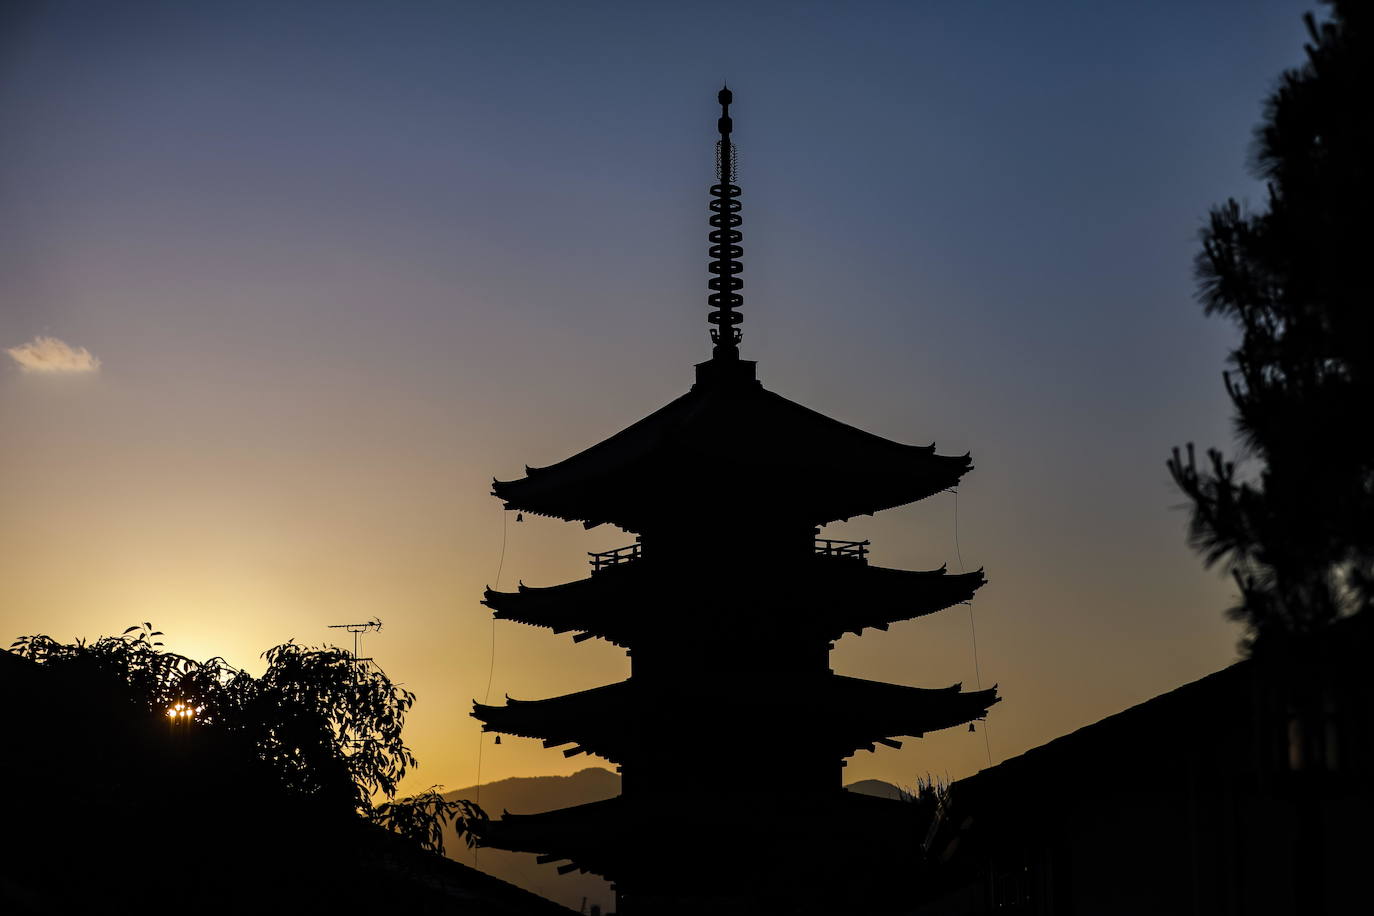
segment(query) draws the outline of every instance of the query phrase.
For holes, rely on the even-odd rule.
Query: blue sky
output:
[[[1007,696],[990,721],[991,756],[999,760],[1231,661],[1237,632],[1221,618],[1232,589],[1190,555],[1163,462],[1175,443],[1227,444],[1231,432],[1219,375],[1234,335],[1195,305],[1190,267],[1208,207],[1229,197],[1263,200],[1244,163],[1263,99],[1282,68],[1300,63],[1305,3],[1223,3],[73,3],[9,4],[0,33],[0,350],[51,337],[93,354],[98,370],[27,372],[15,358],[0,370],[0,405],[9,443],[0,458],[0,571],[9,585],[0,614],[6,632],[93,636],[152,618],[180,651],[255,665],[257,652],[283,640],[325,641],[328,624],[380,615],[387,624],[368,649],[420,695],[411,732],[425,783],[474,783],[477,734],[467,703],[483,692],[492,655],[482,585],[563,581],[581,574],[583,553],[627,538],[541,520],[510,528],[501,565],[502,517],[487,484],[582,449],[682,393],[707,349],[705,262],[716,88],[731,83],[744,205],[744,350],[768,387],[864,429],[976,459],[959,496],[959,550],[949,495],[833,530],[873,540],[876,561],[906,567],[986,566],[990,582],[975,604],[982,674]],[[838,646],[835,668],[921,686],[974,680],[967,612],[962,608]],[[500,625],[493,692],[531,698],[606,683],[628,670],[619,652]],[[908,783],[928,771],[959,776],[988,763],[981,737],[959,733],[854,758],[850,774]],[[483,779],[569,770],[584,764],[515,740],[485,756]]]

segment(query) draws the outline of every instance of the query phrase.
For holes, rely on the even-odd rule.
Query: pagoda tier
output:
[[[482,836],[482,846],[538,854],[540,864],[559,862],[558,872],[583,871],[619,882],[637,853],[671,857],[677,850],[657,846],[645,851],[639,838],[643,830],[636,815],[648,814],[620,797],[534,814],[503,813],[502,818],[488,822]],[[917,809],[907,802],[836,789],[801,806],[784,799],[781,810],[769,812],[776,819],[795,821],[796,836],[813,835],[817,821],[824,823],[827,831],[845,836],[846,844],[832,852],[836,857],[860,860],[872,857],[876,849],[907,848],[913,859],[918,838],[912,830],[918,819]],[[728,798],[715,798],[713,804],[698,807],[696,816],[713,821],[716,836],[747,829],[747,816],[755,799],[743,794]],[[685,821],[693,818],[692,799],[687,796],[685,809],[673,813]],[[694,861],[701,851],[682,850],[685,863]],[[834,863],[848,870],[853,863]]]
[[[859,636],[864,628],[887,629],[890,624],[920,617],[968,600],[986,582],[982,571],[949,575],[945,568],[917,572],[869,565],[865,562],[816,556],[791,578],[765,584],[760,599],[796,609],[795,624],[816,626],[820,637],[833,642],[848,632]],[[556,633],[574,632],[577,642],[597,636],[629,649],[660,594],[673,583],[664,581],[652,560],[638,560],[601,570],[590,577],[549,587],[529,587],[521,584],[516,592],[485,591],[483,603],[494,611],[495,618],[552,629]]]
[[[741,361],[723,366],[709,363],[698,367],[698,383],[685,395],[593,447],[546,468],[528,468],[525,479],[493,482],[493,493],[511,509],[583,523],[587,528],[607,522],[636,533],[666,520],[699,517],[704,506],[719,507],[720,477],[711,469],[728,469],[735,510],[817,526],[910,503],[954,486],[971,467],[970,457],[936,455],[933,447],[903,445],[834,420],[767,390],[754,379],[753,362]]]
[[[860,749],[874,750],[876,743],[899,748],[898,736],[915,737],[982,718],[998,699],[995,688],[964,693],[959,683],[943,689],[915,688],[826,673],[814,694],[789,694],[781,700],[729,684],[695,685],[690,698],[694,708],[714,720],[739,722],[739,733],[765,732],[780,721],[793,721],[795,700],[815,719],[809,728],[822,734],[837,757],[848,757]],[[473,717],[483,722],[483,730],[542,740],[546,748],[572,744],[563,754],[592,753],[622,764],[635,739],[637,721],[661,715],[663,695],[646,689],[633,678],[614,684],[544,700],[524,701],[509,699],[505,706],[474,705]]]

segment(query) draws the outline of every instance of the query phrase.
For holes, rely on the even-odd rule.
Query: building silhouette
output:
[[[1374,816],[1374,688],[1366,672],[1374,640],[1374,621],[1367,613],[1345,618],[1301,644],[1248,658],[953,783],[923,843],[921,881],[912,883],[904,912],[910,916],[1102,914],[1274,914],[1347,914],[1370,909],[1364,873],[1370,853],[1369,825]]]
[[[982,572],[911,571],[870,566],[866,542],[820,538],[821,526],[901,506],[956,486],[972,459],[890,441],[812,411],[760,386],[753,361],[740,359],[742,235],[728,90],[723,88],[710,221],[710,359],[699,364],[689,392],[599,444],[517,480],[493,483],[506,509],[595,525],[612,524],[637,535],[627,547],[593,555],[589,577],[560,585],[484,594],[496,617],[624,646],[631,660],[631,677],[621,682],[556,698],[474,706],[485,731],[541,739],[546,746],[605,757],[623,773],[621,797],[540,814],[510,815],[489,824],[483,845],[539,854],[542,861],[601,874],[615,883],[621,914],[835,911],[852,907],[868,885],[875,852],[894,849],[911,820],[903,802],[852,795],[841,790],[845,757],[979,719],[997,699],[996,690],[927,689],[865,680],[832,672],[827,655],[839,637],[929,614],[970,599],[984,581]],[[685,874],[705,870],[710,882]]]

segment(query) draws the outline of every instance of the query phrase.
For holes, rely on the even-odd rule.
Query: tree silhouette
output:
[[[475,846],[482,827],[488,819],[484,811],[473,802],[463,799],[446,800],[439,791],[443,786],[433,786],[425,792],[394,802],[383,803],[373,810],[371,818],[374,822],[413,841],[423,848],[442,854],[445,850],[444,825],[452,822],[469,847]]]
[[[1200,299],[1207,313],[1227,316],[1241,328],[1241,343],[1231,354],[1223,382],[1235,408],[1235,426],[1245,453],[1260,465],[1251,475],[1214,448],[1200,467],[1190,443],[1184,457],[1176,447],[1168,469],[1191,503],[1189,539],[1208,564],[1223,563],[1240,585],[1240,602],[1228,614],[1246,624],[1246,650],[1312,633],[1342,616],[1368,608],[1374,599],[1374,464],[1367,430],[1374,401],[1374,293],[1367,253],[1370,216],[1374,211],[1371,68],[1368,5],[1335,0],[1330,21],[1319,24],[1307,14],[1307,62],[1283,73],[1256,131],[1252,169],[1268,186],[1267,211],[1249,214],[1234,199],[1212,210],[1196,263]]]
[[[20,637],[10,651],[51,669],[90,677],[155,715],[167,717],[173,730],[207,729],[235,738],[244,755],[271,774],[272,780],[291,793],[313,799],[334,810],[354,812],[441,853],[443,824],[455,820],[461,836],[469,833],[468,826],[486,818],[476,806],[464,801],[434,805],[429,793],[396,801],[397,784],[417,762],[401,735],[415,695],[393,683],[384,672],[335,647],[308,647],[289,642],[266,651],[267,670],[257,679],[217,657],[201,662],[163,650],[162,633],[148,623],[128,628],[121,636],[64,644],[44,635]]]

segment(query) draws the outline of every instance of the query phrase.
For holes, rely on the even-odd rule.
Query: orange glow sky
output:
[[[504,518],[488,482],[558,460],[622,428],[688,388],[692,363],[706,357],[706,230],[716,87],[730,77],[744,191],[745,353],[770,389],[881,436],[975,456],[958,498],[961,557],[990,577],[974,605],[983,683],[1002,687],[986,736],[956,730],[852,759],[846,779],[962,775],[1048,740],[1229,663],[1238,633],[1221,618],[1233,589],[1190,554],[1164,463],[1173,444],[1230,441],[1220,374],[1232,334],[1192,302],[1191,260],[1206,207],[1231,195],[1261,198],[1243,169],[1250,130],[1277,72],[1301,57],[1301,3],[1274,3],[1150,4],[1132,12],[1079,3],[1034,18],[1019,5],[759,4],[748,9],[537,4],[16,4],[0,27],[0,120],[9,126],[0,165],[0,351],[51,336],[99,360],[44,372],[9,356],[0,368],[0,635],[99,636],[150,619],[175,651],[260,669],[259,652],[282,641],[327,642],[330,624],[381,617],[366,652],[419,696],[407,734],[423,765],[408,787],[476,783],[479,733],[469,703],[486,695],[493,629],[479,594],[498,579]],[[832,664],[838,672],[926,687],[975,682],[967,608],[840,642]],[[629,670],[621,651],[500,623],[491,696],[542,697],[618,680]],[[549,584],[585,575],[585,552],[628,543],[627,534],[533,518],[508,526],[500,585]],[[957,569],[953,496],[826,529],[830,536],[872,539],[877,564]],[[589,764],[521,739],[485,747],[481,779],[570,772]]]

